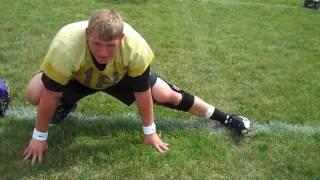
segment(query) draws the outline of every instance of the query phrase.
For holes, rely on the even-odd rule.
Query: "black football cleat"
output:
[[[249,131],[251,122],[246,117],[234,115],[228,115],[224,123],[224,124],[228,129],[232,129],[233,130],[237,133],[241,134],[245,134]]]
[[[50,124],[57,124],[63,121],[68,115],[69,114],[75,110],[77,106],[77,104],[75,104],[72,106],[66,106],[66,105],[62,103],[58,105],[55,111],[51,121]]]

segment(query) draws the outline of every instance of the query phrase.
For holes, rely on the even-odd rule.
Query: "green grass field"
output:
[[[93,1],[79,0],[68,1],[64,0],[22,0],[16,1],[0,0],[0,79],[8,79],[12,92],[11,107],[6,117],[0,119],[0,179],[320,179],[320,70],[320,30],[320,10],[303,9],[303,1],[285,0],[161,0],[97,0]],[[252,133],[245,137],[238,137],[210,121],[157,106],[155,110],[156,121],[161,138],[170,144],[170,151],[164,155],[160,155],[151,148],[143,145],[143,134],[138,114],[134,106],[127,107],[100,92],[82,100],[76,112],[60,125],[51,126],[49,130],[49,149],[42,164],[33,166],[22,160],[22,154],[31,137],[37,110],[24,100],[24,87],[38,69],[54,35],[64,24],[87,19],[92,11],[101,8],[115,9],[130,24],[144,36],[156,55],[152,68],[165,79],[198,96],[222,110],[247,116],[254,121]]]

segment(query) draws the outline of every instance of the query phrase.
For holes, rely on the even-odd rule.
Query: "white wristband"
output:
[[[155,123],[150,124],[152,125],[145,127],[144,125],[143,128],[144,135],[150,135],[156,132],[156,127]]]
[[[42,141],[46,141],[48,137],[48,132],[42,133],[44,132],[39,132],[35,127],[33,133],[32,137],[37,140]]]

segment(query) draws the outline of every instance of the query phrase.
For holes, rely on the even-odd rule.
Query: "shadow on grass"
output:
[[[141,158],[146,153],[153,153],[154,149],[146,150],[143,144],[142,130],[140,120],[128,118],[99,118],[89,121],[83,121],[76,117],[71,116],[61,123],[57,125],[50,126],[49,133],[49,139],[48,143],[49,149],[46,153],[44,162],[40,165],[30,166],[29,163],[22,160],[22,156],[24,149],[27,145],[31,137],[32,130],[35,122],[28,119],[23,120],[7,119],[1,123],[0,133],[1,141],[0,159],[1,163],[0,174],[0,179],[33,177],[39,175],[39,173],[50,174],[50,172],[59,172],[63,173],[65,170],[85,164],[92,164],[95,166],[103,166],[110,167],[120,162],[133,161],[137,158]],[[203,128],[208,126],[208,121],[163,120],[156,123],[160,131],[166,132],[164,136],[171,134],[176,130],[185,129]],[[242,139],[231,132],[229,135],[233,138],[235,143],[240,143]],[[218,131],[222,128],[218,126],[211,130]],[[15,171],[19,168],[19,172]]]

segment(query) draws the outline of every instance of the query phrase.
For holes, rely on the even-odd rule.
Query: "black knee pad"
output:
[[[179,110],[185,111],[189,111],[192,106],[194,102],[195,97],[192,95],[186,92],[182,91],[182,99],[180,103],[177,108]]]
[[[156,104],[157,104],[173,109],[184,111],[189,111],[189,110],[192,106],[194,102],[195,97],[192,95],[182,90],[174,85],[172,85],[168,83],[171,89],[181,94],[182,95],[182,99],[180,103],[177,105],[173,105],[169,103],[160,103],[154,100]]]

